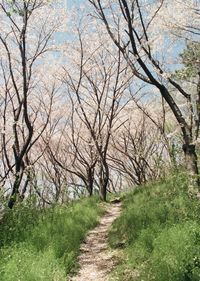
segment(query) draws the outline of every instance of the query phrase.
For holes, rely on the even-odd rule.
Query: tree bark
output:
[[[100,172],[100,187],[99,191],[100,199],[105,202],[106,202],[107,196],[107,188],[109,180],[109,170],[108,165],[105,160],[104,163],[102,165]]]
[[[104,179],[102,183],[101,181],[100,188],[100,199],[105,202],[106,202],[107,196],[107,183],[104,182]]]
[[[87,190],[89,194],[90,198],[93,194],[93,190],[94,180],[94,168],[92,168],[90,167],[87,171],[87,179],[88,177],[87,184]]]
[[[10,197],[8,202],[8,206],[11,210],[12,209],[14,205],[20,196],[19,192],[19,188],[21,181],[22,177],[21,176],[17,174],[15,180],[13,187],[13,189]]]
[[[183,149],[185,156],[185,166],[188,172],[190,177],[188,189],[189,193],[193,195],[199,192],[200,190],[200,183],[198,165],[198,159],[196,151],[196,146],[193,144],[185,144],[183,145]]]
[[[93,194],[93,180],[90,180],[88,184],[88,186],[87,188],[90,198]]]
[[[193,144],[185,144],[183,145],[183,149],[185,156],[185,164],[186,168],[189,172],[191,175],[198,176],[199,172],[198,167],[197,157],[196,150],[196,146]],[[199,181],[198,179],[198,183],[199,185]]]

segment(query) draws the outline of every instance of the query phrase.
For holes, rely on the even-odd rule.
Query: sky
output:
[[[63,0],[66,1],[67,5],[68,8],[68,6],[71,7],[75,5],[79,6],[82,2],[83,3],[84,0]]]

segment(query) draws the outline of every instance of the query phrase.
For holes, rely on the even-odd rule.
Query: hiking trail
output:
[[[78,258],[79,266],[80,264],[80,269],[77,275],[71,278],[70,281],[107,281],[109,272],[112,270],[116,262],[114,255],[114,251],[109,251],[107,241],[108,236],[108,232],[112,224],[116,218],[120,215],[121,209],[121,202],[111,204],[106,210],[106,214],[100,219],[98,226],[89,232],[84,242],[81,246],[81,252]]]

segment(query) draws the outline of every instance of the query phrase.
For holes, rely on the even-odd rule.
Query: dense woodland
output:
[[[153,226],[165,223],[169,226],[176,224],[176,214],[184,221],[197,221],[193,224],[188,222],[188,228],[196,229],[198,222],[197,214],[199,194],[200,101],[200,0],[82,0],[78,1],[46,0],[0,0],[0,218],[0,255],[4,260],[0,266],[0,273],[6,281],[28,280],[64,280],[65,276],[76,268],[75,260],[79,250],[79,244],[87,231],[97,223],[99,215],[103,214],[103,207],[96,208],[99,199],[105,202],[115,194],[132,189],[131,197],[133,201],[125,199],[123,217],[117,221],[110,234],[110,245],[115,248],[127,246],[128,252],[138,238],[144,221],[154,221],[154,225],[148,224],[152,236],[156,236],[160,230]],[[15,260],[31,252],[30,260],[39,255],[31,249],[50,249],[37,261],[42,263],[41,270],[45,269],[47,263],[51,263],[54,255],[65,264],[65,269],[61,269],[58,260],[54,261],[55,272],[48,268],[48,274],[41,271],[36,276],[24,271],[18,276],[13,274]],[[123,277],[119,269],[113,280],[178,280],[200,280],[199,270],[195,275],[199,257],[194,267],[191,262],[186,265],[188,273],[174,275],[169,277],[163,268],[160,272],[152,265],[153,279],[144,274],[133,277],[129,272]],[[141,225],[130,224],[130,232],[126,236],[125,232],[131,221],[140,217],[139,212],[128,207],[135,205],[138,210],[145,205],[145,196],[150,198],[149,215],[158,197],[158,217],[141,218]],[[145,238],[151,245],[139,255],[143,241],[138,246],[138,263],[134,257],[129,255],[130,266],[136,268],[139,263],[151,271],[148,262],[154,244],[149,236]],[[185,206],[179,215],[171,209],[180,207],[175,199],[176,195]],[[14,248],[13,264],[6,261],[10,251],[8,247]],[[69,234],[68,239],[64,240],[58,235],[65,232]],[[23,244],[28,238],[32,240],[25,251]],[[62,219],[69,214],[73,217],[63,224]],[[48,227],[55,236],[49,241]],[[183,215],[188,212],[192,203],[192,216]],[[176,177],[178,193],[172,186]],[[165,240],[164,235],[156,242],[158,252],[160,240]],[[78,198],[91,197],[80,202],[74,203]],[[158,255],[154,253],[152,260],[158,263]],[[53,240],[57,240],[56,245],[49,247]],[[168,229],[166,236],[175,234]],[[164,200],[168,207],[161,209]],[[43,221],[49,225],[46,230]],[[170,195],[174,204],[170,205]],[[86,228],[80,230],[84,223]],[[150,192],[146,187],[150,184]],[[135,237],[132,236],[135,228]]]

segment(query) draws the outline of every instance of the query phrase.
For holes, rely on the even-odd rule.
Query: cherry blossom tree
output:
[[[190,35],[197,31],[200,18],[199,13],[198,4],[194,1],[162,1],[142,1],[137,0],[133,1],[120,0],[114,3],[113,1],[89,0],[94,8],[95,14],[103,23],[114,45],[118,48],[132,70],[134,77],[143,83],[148,84],[150,89],[156,89],[161,95],[171,110],[177,121],[182,132],[182,136],[183,150],[185,154],[185,161],[188,171],[194,175],[198,175],[198,170],[196,148],[196,144],[199,134],[199,126],[200,122],[199,117],[199,91],[196,90],[195,99],[183,84],[176,81],[171,74],[171,65],[174,59],[175,48],[171,49],[166,43],[166,37],[171,46],[173,42],[175,33],[176,37],[175,41],[177,42],[177,29],[181,34],[181,38],[185,35]],[[180,98],[187,104],[187,116],[179,105]],[[169,10],[173,3],[173,9]]]
[[[112,132],[120,126],[118,118],[119,114],[126,104],[127,100],[121,97],[123,92],[129,84],[130,76],[120,52],[116,51],[112,53],[113,48],[106,44],[104,34],[99,33],[93,34],[92,39],[94,43],[92,46],[88,40],[88,35],[86,26],[82,30],[78,26],[77,33],[78,40],[76,44],[73,44],[73,54],[70,64],[64,68],[63,82],[66,88],[66,94],[70,97],[72,106],[72,132],[74,130],[79,118],[82,129],[80,132],[73,132],[71,144],[72,144],[76,158],[72,163],[84,162],[86,174],[89,173],[93,179],[95,173],[97,176],[101,200],[106,200],[106,193],[109,182],[109,177],[110,173],[107,158],[107,154],[109,149]],[[78,141],[80,144],[80,139],[86,144],[84,152],[77,149]],[[85,160],[90,158],[90,164]],[[90,183],[94,185],[94,178]],[[96,174],[94,170],[96,168]],[[90,157],[87,156],[89,153]],[[104,42],[106,47],[104,47]]]
[[[0,40],[1,50],[0,54],[1,70],[1,80],[0,80],[2,104],[2,121],[1,134],[3,165],[5,178],[11,174],[10,178],[11,188],[11,193],[8,205],[11,209],[19,196],[23,198],[28,183],[30,179],[29,166],[38,160],[38,154],[33,161],[31,158],[33,148],[47,128],[52,108],[53,100],[57,87],[52,75],[48,71],[50,64],[50,60],[56,55],[53,53],[54,41],[53,35],[60,29],[62,20],[57,16],[58,10],[46,0],[10,1],[0,1],[0,16],[2,24],[0,28]],[[46,55],[47,51],[51,52],[51,57]],[[48,79],[51,83],[47,82]]]
[[[171,167],[170,155],[166,141],[163,134],[160,130],[159,126],[151,121],[145,113],[137,109],[132,106],[131,111],[132,118],[130,117],[128,122],[123,125],[117,133],[117,136],[113,136],[112,143],[113,149],[109,151],[109,156],[113,169],[114,169],[122,173],[130,185],[140,185],[164,176],[166,171]]]

